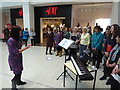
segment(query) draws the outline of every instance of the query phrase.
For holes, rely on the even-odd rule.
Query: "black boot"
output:
[[[18,74],[18,80],[17,85],[25,85],[27,83],[22,81],[21,80],[21,75],[23,73]]]
[[[106,80],[107,79],[106,76],[103,76],[99,79],[102,80]]]
[[[19,85],[25,85],[26,83],[27,82],[20,81],[16,84]]]
[[[15,80],[14,79],[10,81],[12,81],[12,90],[19,90],[16,88],[16,84],[17,85]]]

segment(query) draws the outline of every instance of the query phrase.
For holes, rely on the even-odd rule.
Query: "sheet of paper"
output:
[[[116,80],[120,83],[120,76],[117,74],[111,74],[114,78]]]
[[[70,40],[64,38],[58,45],[66,49],[70,48],[68,47],[75,41]]]

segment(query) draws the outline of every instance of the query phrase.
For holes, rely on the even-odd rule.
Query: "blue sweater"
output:
[[[28,35],[29,35],[28,31],[23,31],[22,36],[23,34],[23,39],[28,39]]]
[[[91,44],[91,48],[95,48],[99,50],[100,49],[102,49],[103,38],[103,34],[101,32],[97,33],[96,32],[92,35]]]

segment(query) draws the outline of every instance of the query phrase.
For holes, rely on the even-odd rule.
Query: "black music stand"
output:
[[[74,41],[70,40],[64,38],[58,45],[67,50],[69,47]],[[74,80],[71,75],[70,75],[66,69],[65,64],[64,66],[64,71],[60,74],[56,80],[57,80],[64,74],[66,77],[66,74],[63,73],[66,73],[68,74],[68,77],[69,75],[71,79]],[[67,62],[66,55],[66,51],[65,54],[65,63]]]

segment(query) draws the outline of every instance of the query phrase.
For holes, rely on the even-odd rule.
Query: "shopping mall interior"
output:
[[[54,28],[58,26],[62,27],[65,26],[69,28],[73,28],[77,26],[79,23],[79,27],[83,27],[87,25],[89,22],[89,25],[92,29],[92,33],[95,25],[97,24],[103,28],[103,34],[105,31],[107,26],[109,25],[116,24],[120,25],[120,2],[119,2],[115,0],[106,0],[106,2],[102,0],[98,2],[97,2],[90,0],[84,0],[84,2],[81,0],[60,0],[58,1],[54,0],[50,1],[46,0],[35,2],[29,0],[27,0],[31,2],[22,2],[18,0],[18,2],[13,2],[9,0],[8,0],[9,2],[2,1],[0,4],[0,58],[0,89],[5,88],[11,88],[11,80],[14,76],[13,72],[11,71],[10,70],[8,62],[8,54],[9,56],[8,47],[3,36],[3,31],[9,24],[10,26],[19,25],[22,29],[27,28],[29,32],[31,28],[35,31],[36,35],[35,41],[36,45],[31,47],[27,50],[22,53],[23,55],[23,63],[24,69],[22,73],[22,80],[28,83],[25,85],[21,85],[17,86],[18,89],[31,88],[35,89],[46,88],[50,88],[54,89],[58,88],[67,89],[73,89],[77,90],[76,87],[79,88],[91,89],[96,90],[93,88],[99,88],[107,90],[110,90],[110,85],[106,85],[108,78],[105,80],[99,80],[99,79],[103,74],[103,63],[100,64],[100,68],[91,72],[90,72],[94,79],[90,80],[84,80],[82,81],[79,77],[78,79],[78,83],[76,84],[77,80],[76,79],[78,73],[72,69],[66,66],[68,74],[64,77],[66,70],[64,70],[65,68],[65,63],[66,53],[61,56],[62,57],[56,56],[56,51],[55,53],[52,47],[52,55],[46,55],[46,40],[47,26]],[[57,79],[62,72],[64,72],[63,73],[57,81]],[[27,43],[30,44],[30,38]],[[25,46],[26,45],[21,46],[24,48]],[[74,80],[71,79],[72,76]],[[64,49],[63,48],[63,52],[64,54]],[[65,86],[64,88],[64,84],[65,82]],[[97,70],[97,75],[96,73]]]

